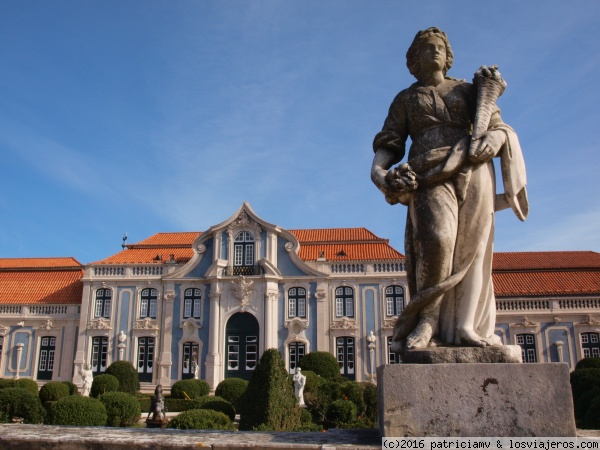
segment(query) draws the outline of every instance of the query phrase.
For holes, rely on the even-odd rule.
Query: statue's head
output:
[[[407,62],[407,67],[412,75],[419,79],[421,74],[421,60],[420,55],[421,45],[426,42],[431,40],[431,38],[438,38],[445,46],[446,60],[442,69],[444,76],[453,64],[453,54],[447,35],[437,27],[431,27],[427,29],[419,31],[416,35],[406,54]]]

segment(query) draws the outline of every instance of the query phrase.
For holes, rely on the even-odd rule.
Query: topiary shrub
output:
[[[38,424],[43,422],[46,414],[38,395],[33,393],[29,390],[23,388],[9,387],[0,390],[0,422],[5,423],[9,423],[18,418],[23,419],[23,423],[34,424]]]
[[[127,393],[134,396],[140,389],[140,384],[137,371],[131,363],[127,361],[115,361],[106,369],[105,374],[112,375],[116,377],[119,383],[118,387],[118,391]]]
[[[200,409],[205,409],[217,411],[221,412],[228,416],[231,421],[235,420],[236,411],[233,405],[229,402],[225,400],[214,400],[214,399],[204,403]]]
[[[189,379],[177,381],[171,388],[171,397],[174,398],[185,399],[189,397],[189,399],[195,399],[204,396],[208,395],[210,391],[210,385],[204,380]]]
[[[197,409],[201,409],[207,402],[214,401],[227,401],[221,397],[217,396],[204,396],[199,398],[185,401],[185,410]]]
[[[357,415],[362,416],[365,414],[366,406],[363,395],[363,388],[358,382],[352,381],[348,381],[342,385],[342,394],[343,398],[348,400],[355,404],[357,411]]]
[[[318,352],[311,352],[302,357],[298,363],[303,373],[306,371],[311,371],[326,379],[332,379],[340,376],[340,367],[336,358],[328,352],[316,351]]]
[[[141,416],[141,411],[140,404],[136,397],[123,392],[108,392],[99,396],[99,399],[106,408],[107,418],[106,425],[112,427],[131,427],[137,423]]]
[[[575,370],[590,368],[600,368],[600,358],[594,357],[586,357],[588,358],[584,358],[577,363]]]
[[[377,425],[378,416],[377,409],[377,388],[374,384],[366,382],[362,383],[363,389],[363,398],[365,402],[366,409],[365,410],[365,417],[373,426]]]
[[[596,397],[600,396],[600,390],[599,386],[587,391],[580,395],[578,401],[575,405],[575,417],[578,422],[583,420],[589,407],[591,403]]]
[[[22,379],[14,380],[14,387],[18,388],[22,388],[27,390],[37,396],[39,391],[39,388],[37,384],[34,380],[26,378],[20,378]]]
[[[322,377],[318,375],[314,372],[309,370],[305,371],[303,369],[302,375],[306,376],[306,382],[304,390],[305,393],[310,392],[315,392],[318,390],[319,386],[323,384],[326,380]]]
[[[180,429],[207,430],[235,430],[233,423],[229,419],[226,415],[220,412],[216,411],[200,409],[195,409],[183,412],[171,420],[168,425],[168,428]]]
[[[248,385],[248,381],[240,378],[229,378],[220,382],[217,387],[215,391],[215,395],[221,397],[231,403],[238,411],[240,408],[240,400]]]
[[[42,404],[49,401],[56,401],[63,397],[69,396],[69,387],[61,382],[55,381],[50,381],[42,386],[38,394]]]
[[[326,415],[327,421],[337,427],[350,424],[356,421],[357,417],[357,410],[356,406],[352,401],[346,400],[334,400],[327,408]]]
[[[239,430],[250,430],[258,428],[262,430],[285,431],[292,431],[300,425],[300,412],[296,405],[297,400],[281,355],[276,349],[269,349],[264,352],[259,361],[241,401]]]
[[[178,412],[185,411],[189,409],[187,405],[189,404],[190,400],[182,399],[178,399],[170,397],[165,397],[165,405],[166,411],[174,412]]]
[[[107,421],[107,413],[104,405],[99,399],[83,396],[67,396],[54,403],[50,411],[48,423],[54,425],[91,426],[105,426]]]
[[[596,387],[600,387],[600,369],[596,368],[585,368],[576,370],[570,374],[570,379],[573,396],[573,401],[575,405],[577,404],[581,395],[586,392]]]
[[[79,394],[79,390],[77,386],[73,383],[69,381],[62,381],[60,382],[64,384],[68,387],[69,391],[69,395],[77,395]]]
[[[583,428],[590,429],[600,429],[600,395],[596,395],[591,401],[585,413],[583,420]]]
[[[109,392],[114,392],[118,390],[119,382],[115,376],[107,374],[101,374],[103,375],[98,375],[93,378],[92,385],[90,391],[90,396],[94,398],[98,397],[103,394]]]
[[[14,384],[14,380],[10,379],[6,379],[0,378],[0,389],[2,389],[10,387],[15,387]]]
[[[146,413],[150,412],[151,406],[151,396],[146,394],[140,394],[139,392],[136,396],[137,401],[140,405],[141,411],[142,413]]]

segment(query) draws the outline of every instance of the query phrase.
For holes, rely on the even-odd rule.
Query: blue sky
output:
[[[124,231],[134,243],[160,231],[201,231],[230,217],[245,199],[264,220],[289,228],[367,227],[403,252],[405,207],[389,206],[369,178],[372,138],[381,127],[394,95],[414,82],[405,65],[405,52],[417,31],[435,25],[447,31],[456,57],[450,76],[469,79],[481,64],[498,64],[508,86],[499,103],[505,121],[518,132],[526,160],[531,213],[524,224],[508,211],[497,213],[496,251],[573,250],[600,250],[600,133],[600,90],[592,82],[600,70],[600,2],[588,1],[366,1],[74,1],[0,2],[0,148],[2,175],[0,182],[0,257],[73,256],[85,264],[118,252]]]

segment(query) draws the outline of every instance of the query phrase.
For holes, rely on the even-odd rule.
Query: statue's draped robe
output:
[[[450,89],[442,99],[435,87],[423,86],[418,83],[399,93],[393,101],[381,132],[376,135],[373,150],[386,149],[396,152],[399,161],[404,157],[406,140],[409,136],[412,142],[408,157],[408,163],[417,175],[419,186],[408,202],[408,209],[405,239],[406,265],[411,301],[396,324],[394,332],[394,341],[403,341],[418,323],[420,311],[441,299],[439,327],[433,332],[442,343],[454,343],[461,302],[476,302],[474,331],[483,338],[488,338],[494,333],[495,319],[495,301],[491,276],[494,229],[494,211],[510,205],[520,219],[524,220],[528,212],[524,163],[517,137],[513,130],[502,122],[498,111],[492,115],[489,128],[502,130],[508,138],[500,153],[505,193],[496,197],[493,162],[475,165],[467,162],[475,104],[475,90],[472,84],[447,78]]]

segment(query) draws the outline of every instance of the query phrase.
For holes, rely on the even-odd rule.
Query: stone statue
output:
[[[162,421],[166,420],[166,410],[164,402],[164,398],[162,394],[162,385],[158,384],[156,388],[154,397],[152,398],[151,407],[147,417],[147,421],[150,420],[150,416],[152,413],[152,421]]]
[[[192,368],[194,376],[194,379],[199,380],[200,378],[200,368],[195,359],[192,363]]]
[[[495,211],[511,207],[520,220],[525,220],[528,214],[525,166],[516,133],[502,121],[496,101],[506,85],[496,66],[482,67],[475,75],[474,84],[445,76],[453,61],[453,54],[446,34],[434,27],[417,33],[407,53],[407,67],[417,82],[399,93],[392,102],[381,132],[375,136],[373,146],[375,153],[371,173],[372,180],[383,193],[390,204],[400,203],[408,206],[405,237],[406,269],[411,297],[410,302],[395,324],[392,350],[398,352],[404,349],[421,348],[431,345],[486,346],[500,344],[500,339],[494,334],[495,320],[495,301],[491,277]],[[496,196],[492,158],[499,156],[505,193]],[[406,162],[395,167],[405,156],[405,144],[409,136],[412,142]]]
[[[89,396],[91,390],[93,379],[93,375],[90,363],[85,363],[82,368],[79,369],[79,373],[82,378],[81,393],[82,396]]]
[[[306,376],[301,374],[301,368],[297,366],[295,373],[293,377],[293,381],[295,389],[295,395],[298,400],[300,407],[306,407],[303,396],[303,393],[306,382]]]

